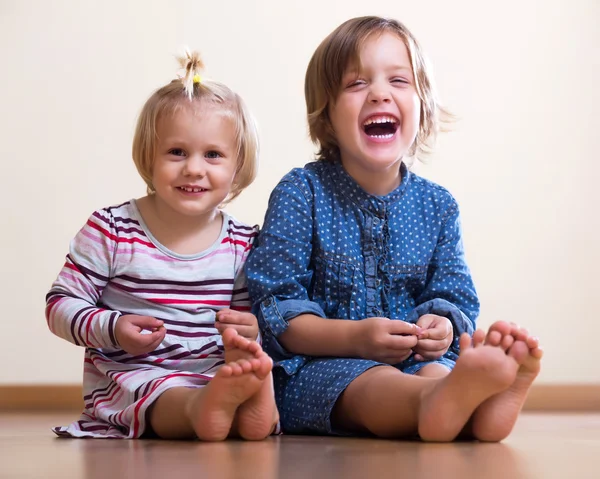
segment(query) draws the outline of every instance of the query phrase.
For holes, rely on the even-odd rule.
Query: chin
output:
[[[381,156],[377,157],[377,156],[369,158],[366,163],[367,168],[372,169],[378,170],[384,168],[388,168],[392,167],[396,164],[400,163],[402,159],[401,155],[396,156],[396,155],[392,156],[386,155],[385,157]]]

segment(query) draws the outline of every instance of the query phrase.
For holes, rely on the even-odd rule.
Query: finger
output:
[[[387,328],[389,334],[398,335],[416,335],[422,333],[423,329],[415,324],[406,322],[401,320],[389,320],[388,330]]]
[[[159,347],[162,342],[164,338],[164,335],[163,337],[159,337],[152,343],[148,345],[148,348],[146,352],[150,352],[154,351]]]
[[[443,340],[447,338],[451,333],[451,332],[446,325],[441,325],[438,327],[431,328],[427,330],[427,337],[422,339],[437,340]],[[421,336],[423,335],[418,335]]]
[[[412,336],[398,335],[388,335],[383,344],[384,348],[392,351],[405,350],[413,349],[412,348],[417,345],[417,336],[411,335]]]
[[[429,314],[428,314],[421,316],[418,320],[416,324],[421,327],[425,329],[429,328],[434,321],[436,320],[437,316]]]
[[[153,330],[162,327],[164,324],[164,322],[153,317],[147,316],[132,316],[128,319],[130,323],[143,329]]]
[[[422,329],[420,333],[416,335],[419,340],[424,339],[430,339],[430,329]]]
[[[159,330],[148,334],[138,334],[136,341],[141,347],[149,347],[154,344],[160,344],[165,336],[166,330],[163,328]]]
[[[450,342],[446,340],[419,340],[417,344],[418,350],[422,353],[426,351],[430,352],[434,351],[438,351],[446,349],[449,346]]]
[[[256,339],[257,335],[257,331],[256,327],[252,326],[248,326],[233,324],[220,323],[216,323],[215,326],[218,331],[222,334],[227,328],[234,329],[241,336],[247,339],[252,339],[252,340]]]
[[[256,320],[254,316],[255,315],[236,312],[232,313],[225,314],[221,314],[217,315],[218,322],[226,324],[233,324],[250,325],[255,324]]]
[[[236,330],[237,331],[239,335],[247,339],[252,339],[252,340],[256,339],[257,335],[257,330],[251,326],[228,325],[226,327],[232,328]]]
[[[136,345],[132,347],[136,353],[133,355],[140,355],[147,354],[155,350],[162,342],[164,336],[160,335],[157,337],[153,337],[153,335],[138,335],[136,339],[131,340]],[[141,340],[138,338],[142,338]]]

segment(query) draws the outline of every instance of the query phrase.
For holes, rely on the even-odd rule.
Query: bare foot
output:
[[[478,406],[491,397],[507,389],[515,380],[519,364],[500,347],[483,344],[485,333],[479,330],[474,333],[473,339],[467,334],[463,334],[460,339],[460,355],[452,372],[444,378],[433,383],[431,388],[424,390],[419,413],[418,430],[421,440],[445,442],[454,440],[463,429]]]
[[[235,330],[229,328],[223,336],[226,354],[226,364],[221,367],[207,386],[198,390],[190,399],[186,406],[186,412],[199,439],[210,441],[216,441],[223,440],[229,436],[234,420],[242,404],[259,392],[265,381],[265,363],[269,363],[270,369],[270,358],[263,358],[264,353],[258,344],[249,341],[239,336]]]
[[[491,327],[485,340],[485,344],[499,344],[506,352],[507,356],[512,358],[519,366],[516,378],[508,389],[489,398],[478,407],[472,418],[472,433],[478,440],[497,442],[507,437],[512,430],[529,391],[531,385],[539,373],[541,360],[543,353],[536,338],[528,335],[527,331],[505,322],[497,322]]]
[[[242,337],[230,328],[224,331],[222,335],[224,345],[226,362],[242,359],[252,360],[256,365],[253,373],[264,382],[256,393],[250,397],[237,410],[236,432],[243,438],[249,440],[259,440],[263,439],[271,434],[279,420],[279,416],[274,398],[273,381],[271,372],[272,368],[272,361],[262,349],[259,344]]]

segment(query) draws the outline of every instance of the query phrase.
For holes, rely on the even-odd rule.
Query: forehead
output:
[[[203,100],[195,100],[191,102],[184,100],[172,104],[165,107],[159,114],[157,120],[157,127],[166,127],[200,123],[207,124],[213,123],[222,126],[229,126],[234,124],[234,115],[232,110],[225,105]]]
[[[346,72],[350,71],[357,72],[361,71],[366,67],[372,66],[375,64],[383,64],[391,66],[403,67],[412,69],[411,56],[406,39],[398,33],[387,29],[382,31],[374,32],[357,41],[353,53],[349,57],[347,64],[343,71]]]
[[[156,137],[159,141],[193,141],[225,143],[237,143],[235,122],[231,112],[214,104],[198,105],[183,102],[179,105],[163,112],[158,119],[156,127]]]

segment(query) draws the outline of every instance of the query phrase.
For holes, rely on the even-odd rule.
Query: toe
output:
[[[518,364],[522,364],[526,360],[529,355],[529,349],[524,341],[516,341],[511,347],[508,351],[508,355],[512,357]]]
[[[506,336],[504,335],[510,334],[512,327],[511,323],[509,323],[505,321],[496,321],[490,326],[489,331],[495,331],[499,332],[501,336]]]
[[[515,341],[513,336],[509,334],[509,335],[504,336],[501,341],[500,347],[504,350],[506,351],[513,345],[514,341]]]
[[[490,329],[488,332],[485,342],[486,345],[497,346],[499,346],[503,336],[501,332],[494,330]]]
[[[459,347],[461,351],[472,347],[472,339],[469,335],[468,333],[464,333],[460,336],[459,343]]]
[[[479,329],[474,332],[473,337],[473,345],[476,347],[481,345],[484,343],[486,334],[485,335],[485,331]]]

